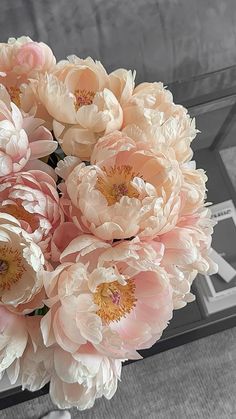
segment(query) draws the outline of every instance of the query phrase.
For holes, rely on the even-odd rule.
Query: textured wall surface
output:
[[[236,5],[235,0],[49,0],[0,0],[0,40],[6,40],[10,36],[19,36],[23,34],[27,34],[36,40],[42,40],[51,45],[59,59],[73,52],[82,57],[90,55],[95,58],[102,60],[108,70],[123,66],[137,70],[139,80],[146,80],[150,81],[158,79],[168,82],[211,71],[231,65],[236,63]]]

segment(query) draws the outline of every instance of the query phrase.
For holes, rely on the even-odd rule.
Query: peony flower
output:
[[[9,38],[8,43],[0,43],[0,66],[1,72],[0,79],[0,83],[6,87],[11,98],[11,101],[15,103],[17,106],[22,107],[22,101],[24,101],[24,87],[28,84],[30,79],[36,78],[40,74],[49,73],[53,71],[56,64],[56,60],[50,48],[45,44],[41,42],[34,42],[29,37],[23,36],[17,39],[13,38]]]
[[[75,238],[61,254],[62,263],[53,272],[42,272],[43,282],[48,299],[44,302],[50,308],[48,312],[43,318],[41,324],[45,345],[50,346],[56,344],[60,346],[63,350],[73,354],[80,350],[81,345],[91,344],[97,350],[104,355],[119,359],[140,357],[135,350],[147,348],[159,339],[168,322],[172,316],[172,292],[166,272],[159,266],[163,253],[163,248],[161,244],[148,245],[140,242],[136,239],[130,242],[126,241],[104,248],[98,243],[94,242],[93,236],[85,236]],[[73,258],[75,262],[67,262]]]
[[[42,42],[36,42],[32,41],[29,37],[21,37],[17,39],[11,38],[9,43],[15,52],[12,54],[14,69],[14,71],[19,74],[26,74],[28,78],[32,78],[37,72],[43,73],[47,72],[48,73],[52,72],[55,68],[56,62],[55,56],[54,56],[50,47]]]
[[[121,369],[121,360],[111,359],[99,353],[89,344],[81,346],[80,350],[73,354],[67,352],[61,349],[57,344],[50,347],[44,345],[40,328],[40,321],[42,321],[42,316],[26,317],[28,337],[28,341],[25,342],[25,349],[18,363],[18,368],[17,375],[12,373],[8,367],[7,372],[12,383],[14,383],[19,375],[23,390],[27,389],[31,391],[35,391],[39,390],[50,381],[50,395],[52,400],[58,407],[62,409],[75,406],[81,410],[91,407],[97,398],[104,396],[108,399],[112,397],[116,390],[117,386],[117,381],[120,377]]]
[[[0,211],[11,215],[17,218],[24,230],[28,232],[33,241],[39,245],[44,254],[45,258],[49,259],[51,251],[51,239],[54,231],[63,221],[63,213],[59,204],[59,196],[56,187],[55,181],[47,174],[38,170],[31,170],[27,172],[22,172],[0,179]]]
[[[121,107],[114,93],[110,90],[109,77],[100,62],[95,62],[90,58],[83,60],[75,56],[70,56],[68,60],[58,63],[57,69],[53,74],[42,76],[37,80],[31,82],[31,86],[35,95],[38,99],[45,107],[48,113],[54,118],[53,127],[54,133],[60,144],[65,154],[72,155],[79,157],[83,160],[89,160],[93,148],[98,138],[103,135],[121,128],[123,116]]]
[[[65,183],[60,186],[63,193],[61,203],[71,222],[72,220],[82,231],[91,233],[104,240],[108,240],[130,238],[137,235],[141,237],[154,237],[158,234],[162,234],[172,229],[177,222],[180,205],[180,198],[179,194],[181,186],[182,178],[178,163],[166,153],[154,153],[143,145],[138,144],[120,132],[116,132],[100,139],[95,148],[91,157],[92,166],[87,166],[83,163],[77,165],[65,179]],[[56,172],[60,175],[60,169]]]
[[[74,228],[75,233],[74,237],[71,241],[60,248],[60,262],[80,262],[89,266],[90,271],[95,269],[97,265],[102,266],[110,263],[113,259],[119,261],[125,260],[128,264],[131,270],[132,266],[135,274],[137,270],[143,271],[153,269],[155,270],[159,265],[164,255],[164,245],[160,242],[152,240],[148,241],[142,241],[137,237],[127,241],[126,240],[112,243],[105,242],[92,235],[84,234]],[[64,223],[61,227],[65,226],[61,234],[65,233],[68,228],[67,225],[70,223]]]
[[[181,192],[182,198],[181,215],[188,215],[196,213],[200,209],[204,207],[204,203],[206,196],[206,191],[207,191],[206,187],[207,177],[203,169],[196,169],[196,162],[192,161],[181,166],[183,176],[182,193]]]
[[[19,361],[25,349],[27,344],[28,336],[26,324],[25,317],[14,314],[5,307],[0,304],[0,343],[1,341],[0,350],[0,378],[8,368],[8,374],[13,378],[18,377],[19,369]]]
[[[53,368],[53,350],[50,348],[46,348],[43,342],[42,336],[40,328],[40,322],[43,316],[28,316],[26,317],[28,336],[28,340],[27,345],[23,354],[20,360],[19,376],[22,387],[23,390],[27,389],[31,391],[35,391],[39,390],[47,384],[50,380],[52,374]]]
[[[131,70],[127,70],[122,68],[116,70],[109,74],[109,87],[110,89],[115,95],[122,107],[131,99],[133,92],[135,84],[134,82],[136,73],[135,70],[132,74]]]
[[[198,272],[196,270],[186,269],[182,267],[180,268],[175,265],[164,266],[168,274],[170,282],[173,292],[172,296],[173,298],[173,306],[174,310],[183,308],[189,303],[193,302],[195,299],[195,295],[191,291],[191,287],[194,280]]]
[[[175,154],[175,158],[181,163],[190,160],[193,154],[190,145],[198,132],[195,127],[195,119],[192,120],[183,106],[174,104],[172,94],[164,87],[162,83],[142,83],[135,88],[132,96],[123,108],[124,119],[122,127],[125,134],[137,141],[145,142],[153,151],[161,151],[167,148],[172,148]]]
[[[0,43],[0,62],[1,72],[5,72],[6,74],[12,71],[19,75],[25,74],[28,78],[32,77],[37,72],[50,72],[55,67],[56,61],[51,49],[45,43],[41,42],[33,42],[29,36],[23,36],[18,38],[9,38],[8,43]]]
[[[165,249],[161,264],[168,273],[173,290],[174,308],[181,308],[185,306],[187,302],[193,301],[194,297],[190,291],[192,283],[198,273],[210,275],[217,272],[217,265],[211,259],[211,243],[214,223],[210,218],[210,211],[206,209],[202,209],[197,213],[181,218],[175,228],[171,231],[162,235],[158,239],[158,244],[162,243]]]
[[[44,386],[50,379],[52,367],[52,349],[44,347],[40,327],[40,323],[42,316],[20,316],[8,310],[3,306],[0,306],[0,332],[1,340],[0,363],[0,371],[6,372],[12,385],[19,379],[23,388],[27,388],[33,391],[38,390]]]
[[[39,323],[41,316],[37,316],[33,331],[30,326],[30,337],[26,348],[20,362],[19,376],[22,384],[22,388],[32,391],[40,390],[44,385],[50,381],[50,385],[49,390],[52,401],[61,409],[69,408],[74,406],[81,410],[92,407],[96,399],[105,396],[108,400],[113,396],[117,388],[117,382],[120,377],[121,371],[121,360],[112,359],[100,354],[90,344],[84,345],[76,353],[72,354],[62,350],[59,346],[55,346],[48,348],[43,344]]]
[[[9,214],[0,213],[0,245],[1,249],[0,268],[1,275],[0,288],[0,305],[4,304],[11,310],[19,311],[23,310],[27,312],[27,306],[29,311],[32,311],[39,306],[38,295],[42,289],[42,281],[38,274],[43,270],[44,264],[44,258],[39,246],[32,241],[30,235],[22,229],[18,220]],[[35,301],[36,306],[32,307],[32,301]],[[42,307],[42,299],[41,304]]]
[[[49,155],[57,148],[57,144],[53,139],[51,133],[42,125],[44,121],[27,115],[23,115],[16,105],[10,101],[10,98],[5,88],[0,86],[0,177],[8,175],[28,168],[27,167],[33,159],[35,168],[42,166],[42,162],[38,163],[36,159]]]
[[[117,382],[120,378],[121,372],[121,360],[112,359],[98,353],[91,345],[87,344],[82,346],[78,353],[72,354],[66,352],[59,348],[54,349],[54,373],[52,374],[49,393],[53,402],[61,409],[76,407],[80,410],[84,410],[92,407],[96,399],[105,396],[106,399],[111,399],[116,391],[117,387]]]
[[[56,229],[52,237],[51,248],[52,246],[52,261],[60,261],[61,255],[68,246],[69,244],[73,243],[73,239],[80,239],[80,247],[82,251],[83,255],[84,255],[90,252],[94,249],[98,250],[99,249],[103,249],[109,247],[109,244],[100,240],[100,239],[95,236],[89,235],[85,235],[82,231],[78,229],[74,223],[70,222],[64,222],[58,227]],[[77,243],[76,252],[78,252],[78,241]],[[74,257],[69,261],[74,260]],[[84,249],[87,247],[87,250]],[[68,258],[65,259],[68,261]]]

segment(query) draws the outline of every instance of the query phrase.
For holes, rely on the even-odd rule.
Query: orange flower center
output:
[[[123,317],[130,313],[135,306],[136,302],[135,293],[135,284],[133,280],[129,280],[126,285],[122,285],[115,281],[110,283],[106,283],[100,284],[97,288],[93,298],[95,303],[99,308],[97,313],[103,321],[107,324],[113,321],[119,321]]]
[[[84,106],[89,105],[93,103],[94,95],[95,97],[95,92],[86,90],[84,89],[77,89],[74,93],[76,101],[75,106],[77,111],[80,107]]]
[[[33,231],[34,231],[38,228],[39,224],[38,220],[34,214],[30,213],[24,209],[24,207],[12,204],[9,204],[5,205],[0,208],[1,212],[7,213],[7,214],[11,215],[20,221],[24,221],[28,223]]]
[[[0,293],[10,289],[12,285],[20,280],[25,270],[21,254],[18,250],[4,244],[0,246]]]
[[[107,201],[108,205],[112,205],[119,201],[123,196],[127,196],[131,198],[139,198],[139,193],[131,183],[131,182],[136,175],[132,170],[132,167],[128,165],[123,166],[116,166],[109,168],[102,168],[104,176],[99,176],[96,184],[96,188],[103,194]]]
[[[14,86],[9,86],[11,87],[7,87],[7,90],[10,96],[12,102],[14,102],[19,108],[20,106],[20,90],[19,88]]]

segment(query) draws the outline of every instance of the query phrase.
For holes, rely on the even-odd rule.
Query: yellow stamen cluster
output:
[[[22,276],[25,271],[25,269],[23,261],[22,256],[18,250],[13,248],[8,245],[4,244],[5,245],[0,245],[0,293],[11,288],[12,285],[20,280]]]
[[[135,306],[136,302],[135,293],[135,283],[131,278],[126,285],[122,285],[116,281],[109,283],[103,283],[98,286],[94,295],[94,301],[99,307],[97,313],[103,321],[107,324],[114,321],[119,321],[123,317],[130,313]]]
[[[24,209],[24,207],[12,204],[8,204],[1,207],[0,208],[0,212],[3,212],[11,215],[20,221],[24,221],[28,223],[33,231],[34,231],[38,228],[39,224],[39,222],[35,214],[30,213]]]
[[[11,87],[7,87],[7,90],[11,98],[11,101],[15,103],[19,108],[20,106],[20,90],[19,88],[14,86],[9,86]]]
[[[80,107],[92,104],[95,94],[93,91],[88,91],[84,89],[77,89],[74,93],[76,100],[76,102],[75,105],[77,111]]]
[[[127,196],[131,198],[139,198],[139,193],[131,183],[134,177],[138,175],[133,172],[133,171],[131,166],[127,165],[122,166],[116,166],[109,168],[103,168],[103,176],[99,176],[96,184],[96,188],[103,194],[107,201],[109,206],[119,202],[122,196]]]

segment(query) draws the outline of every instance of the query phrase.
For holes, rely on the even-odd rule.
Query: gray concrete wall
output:
[[[158,79],[168,82],[211,71],[236,63],[236,0],[0,0],[0,39],[5,40],[10,36],[18,36],[26,34],[37,40],[41,40],[50,44],[58,58],[74,53],[83,57],[90,55],[95,58],[102,60],[108,70],[123,66],[137,70],[138,80],[145,80],[152,81]]]

